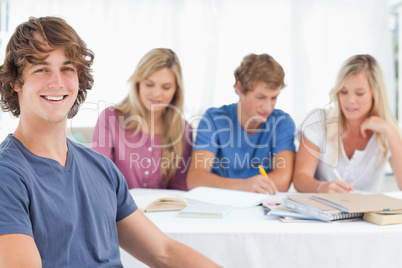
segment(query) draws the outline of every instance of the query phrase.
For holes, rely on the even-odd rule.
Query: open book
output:
[[[261,204],[262,200],[268,196],[265,194],[255,193],[242,191],[223,189],[219,188],[207,187],[201,186],[203,187],[197,187],[189,191],[182,195],[182,197],[190,201],[194,201],[212,204],[221,205],[228,205],[232,206],[236,208],[247,208],[256,206]]]
[[[143,211],[143,212],[160,211],[169,211],[180,210],[186,207],[187,207],[188,204],[186,200],[182,198],[178,197],[173,197],[162,195],[147,195],[143,196],[138,196],[134,198],[135,201],[139,209]]]

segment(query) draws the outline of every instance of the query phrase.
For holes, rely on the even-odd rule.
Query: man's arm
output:
[[[23,234],[6,234],[4,235],[0,235],[0,267],[5,268],[24,267],[37,268],[42,267],[40,255],[33,238],[31,236]]]
[[[293,151],[282,151],[278,153],[274,156],[273,162],[274,164],[273,171],[268,174],[268,177],[273,180],[275,184],[280,192],[287,192],[289,189],[293,174],[295,154]]]
[[[187,179],[188,188],[191,189],[200,186],[205,186],[228,189],[262,193],[268,193],[273,194],[277,192],[277,188],[272,179],[259,175],[254,176],[247,179],[241,179],[225,178],[209,172],[214,162],[215,156],[213,153],[205,150],[196,150],[192,152],[192,157]]]
[[[152,267],[220,267],[204,256],[192,249],[170,238],[158,229],[142,212],[137,209],[136,211],[117,223],[117,227],[120,247],[139,260]]]

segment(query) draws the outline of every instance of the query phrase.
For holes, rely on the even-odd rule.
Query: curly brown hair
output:
[[[13,90],[14,86],[21,86],[25,83],[22,78],[22,71],[27,62],[33,64],[38,63],[46,59],[48,55],[42,56],[45,53],[49,53],[60,48],[73,63],[77,69],[79,84],[79,89],[77,99],[68,114],[68,118],[74,117],[82,103],[86,100],[87,90],[91,89],[93,85],[93,77],[91,68],[94,58],[94,53],[87,48],[86,44],[78,35],[75,30],[62,19],[57,17],[44,17],[38,18],[30,17],[28,21],[21,24],[17,27],[6,47],[6,56],[3,65],[0,66],[0,104],[3,111],[6,112],[10,111],[15,117],[20,117],[20,107],[17,93]]]
[[[285,74],[283,69],[279,63],[271,56],[267,54],[262,54],[258,55],[254,54],[250,54],[245,56],[240,66],[235,70],[234,74],[236,81],[239,81],[241,85],[242,91],[245,95],[248,92],[253,90],[259,83],[263,83],[266,88],[272,89],[283,88],[285,84],[284,83],[284,78]]]

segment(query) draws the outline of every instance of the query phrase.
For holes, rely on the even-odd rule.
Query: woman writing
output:
[[[192,137],[192,128],[182,117],[183,95],[183,88],[181,67],[177,56],[172,50],[160,48],[151,50],[141,59],[129,80],[132,86],[128,95],[115,107],[106,108],[100,115],[94,130],[92,141],[92,148],[110,158],[117,166],[126,178],[129,188],[162,188],[187,190],[186,182],[187,168],[191,151]]]
[[[347,60],[339,71],[335,86],[330,93],[332,103],[325,109],[316,110],[309,114],[297,132],[300,139],[300,146],[297,154],[293,182],[296,189],[301,192],[349,192],[353,190],[372,191],[378,191],[384,174],[384,166],[388,159],[400,189],[402,189],[402,166],[396,162],[402,158],[402,141],[397,122],[390,109],[387,101],[386,90],[382,72],[376,60],[371,55],[355,55]]]

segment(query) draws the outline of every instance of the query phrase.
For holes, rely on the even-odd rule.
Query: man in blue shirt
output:
[[[64,20],[54,17],[32,18],[17,27],[8,44],[5,62],[0,68],[0,95],[2,108],[20,118],[17,129],[0,144],[0,267],[121,267],[119,246],[143,262],[151,266],[216,267],[214,263],[190,248],[171,239],[161,232],[137,207],[129,192],[124,178],[115,165],[107,158],[89,149],[67,140],[65,130],[67,118],[72,118],[86,98],[87,90],[92,89],[93,81],[91,71],[94,55],[73,29]]]
[[[189,189],[199,186],[206,186],[239,190],[261,193],[267,193],[274,194],[278,191],[287,191],[290,185],[293,170],[295,149],[293,136],[295,129],[294,122],[288,114],[274,107],[281,90],[284,86],[284,72],[281,66],[270,56],[266,54],[257,55],[252,54],[245,57],[234,73],[236,78],[235,89],[239,97],[238,103],[208,109],[201,120],[197,131],[197,135],[187,180]]]

